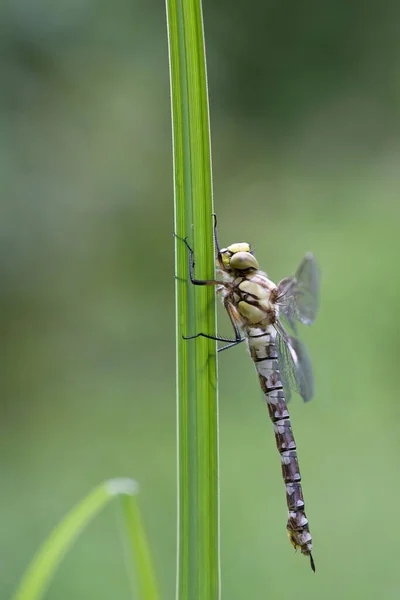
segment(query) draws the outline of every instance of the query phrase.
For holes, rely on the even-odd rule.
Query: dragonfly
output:
[[[225,248],[221,248],[218,241],[217,222],[214,214],[214,237],[216,249],[217,279],[205,280],[196,279],[194,273],[195,264],[194,252],[187,239],[183,240],[189,251],[189,273],[191,283],[197,286],[215,286],[230,319],[234,332],[234,338],[214,336],[202,332],[184,339],[203,337],[227,343],[217,351],[225,350],[245,341],[255,366],[273,426],[278,451],[280,455],[283,480],[285,484],[288,513],[287,530],[290,543],[303,554],[309,557],[311,568],[315,573],[315,565],[312,553],[312,540],[306,515],[296,446],[287,405],[293,391],[299,394],[305,402],[311,401],[314,391],[311,363],[305,346],[297,337],[297,321],[310,326],[317,316],[319,305],[319,269],[315,259],[311,253],[306,254],[294,275],[282,279],[276,286],[260,268],[250,244],[245,242],[235,243]]]

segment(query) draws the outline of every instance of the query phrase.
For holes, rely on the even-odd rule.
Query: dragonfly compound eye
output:
[[[249,252],[237,252],[230,258],[230,264],[231,268],[241,270],[245,270],[250,268],[258,270],[259,266],[257,261],[255,257]]]
[[[249,252],[251,251],[250,246],[247,242],[241,242],[237,243],[234,243],[229,246],[226,250],[233,254],[240,252]]]
[[[223,266],[227,269],[229,269],[230,265],[230,262],[231,254],[227,249],[223,249],[220,251],[220,255],[222,262]]]

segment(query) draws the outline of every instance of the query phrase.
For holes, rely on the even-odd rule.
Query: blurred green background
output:
[[[400,585],[396,513],[400,487],[399,323],[400,283],[399,271],[400,41],[398,30],[400,3],[363,1],[204,1],[209,77],[216,207],[222,244],[245,240],[255,244],[258,260],[274,281],[293,273],[306,250],[317,255],[323,274],[321,313],[313,329],[301,332],[312,356],[316,382],[316,398],[306,406],[296,397],[291,408],[318,571],[314,577],[305,558],[294,555],[287,541],[285,496],[274,438],[252,364],[242,346],[220,355],[222,594],[227,599],[399,599]],[[132,476],[141,483],[141,503],[164,599],[174,598],[176,509],[173,218],[170,110],[164,2],[117,0],[8,0],[0,4],[0,144],[1,391],[0,598],[8,599],[36,548],[67,510],[105,477]],[[130,593],[113,505],[88,528],[64,561],[47,595],[50,600],[129,599]],[[229,333],[227,319],[221,315],[219,330]]]

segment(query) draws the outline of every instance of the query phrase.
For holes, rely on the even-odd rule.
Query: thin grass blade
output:
[[[137,483],[130,479],[119,478],[105,481],[94,489],[70,511],[54,529],[39,549],[27,569],[12,600],[38,600],[43,597],[63,557],[80,534],[96,515],[116,496],[128,496],[130,501],[137,490]],[[147,580],[147,588],[155,589],[154,574],[148,567],[142,575],[139,571],[144,562],[149,562],[149,555],[147,551],[145,561],[142,556],[143,540],[137,551],[138,561],[138,576]],[[142,539],[144,535],[143,530],[137,520],[130,523],[129,534],[135,541],[138,535]],[[155,600],[157,596],[143,595],[143,600]],[[135,524],[140,531],[134,529]]]
[[[134,561],[134,570],[137,575],[137,587],[139,591],[139,596],[141,600],[159,600],[159,594],[149,546],[142,521],[137,501],[135,496],[121,495],[120,500],[123,517],[124,527],[132,554]]]

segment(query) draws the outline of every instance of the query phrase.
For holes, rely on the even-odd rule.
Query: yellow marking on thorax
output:
[[[267,287],[265,287],[254,281],[253,278],[242,280],[237,287],[242,293],[251,295],[251,300],[247,298],[238,302],[238,309],[241,315],[247,319],[250,323],[255,324],[259,323],[267,319],[271,323],[271,315],[275,312],[274,307],[269,300],[271,291],[275,288],[275,285],[266,278]],[[264,278],[260,279],[260,281],[264,282]],[[252,302],[256,302],[256,306],[252,303]]]
[[[253,324],[259,323],[265,319],[267,315],[264,311],[259,308],[255,306],[251,305],[244,301],[240,301],[238,304],[238,309],[240,314]]]

